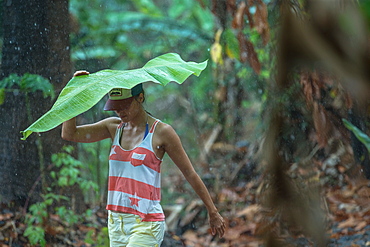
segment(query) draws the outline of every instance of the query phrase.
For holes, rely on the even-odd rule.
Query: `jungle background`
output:
[[[205,208],[174,165],[166,157],[162,166],[162,202],[166,215],[167,231],[163,246],[370,246],[369,131],[369,42],[370,2],[351,0],[160,0],[89,0],[3,0],[1,6],[1,23],[0,144],[0,246],[108,246],[105,204],[110,140],[88,144],[78,144],[62,141],[59,127],[46,133],[35,134],[22,142],[20,133],[51,107],[57,96],[76,70],[129,69],[141,67],[150,59],[168,52],[178,53],[185,61],[208,62],[208,66],[199,77],[192,76],[182,85],[171,83],[165,87],[151,83],[145,83],[146,99],[145,108],[156,117],[172,125],[178,133],[196,169],[206,184],[227,225],[226,235],[221,239],[210,234]],[[79,124],[95,122],[112,114],[102,110],[105,98],[92,109],[78,117]]]

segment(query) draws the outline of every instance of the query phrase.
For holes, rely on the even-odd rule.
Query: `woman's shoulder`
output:
[[[159,120],[158,121],[156,128],[156,132],[161,136],[166,136],[176,134],[175,130],[174,129],[170,124],[163,122]]]
[[[109,117],[102,120],[102,121],[108,130],[110,134],[112,139],[114,138],[118,125],[121,123],[121,119],[117,117]]]
[[[120,123],[121,123],[121,119],[117,117],[109,117],[107,118],[106,118],[100,121],[107,127],[107,128],[111,130],[115,130]]]
[[[122,120],[118,117],[110,117],[103,119],[108,122],[116,123],[120,123],[121,121]]]
[[[170,125],[166,123],[161,120],[150,116],[150,120],[148,121],[151,127],[152,126],[155,124],[156,131],[165,129],[172,126],[170,126]]]
[[[117,117],[110,117],[106,118],[100,121],[101,122],[105,124],[106,125],[119,125],[121,123],[121,119]]]

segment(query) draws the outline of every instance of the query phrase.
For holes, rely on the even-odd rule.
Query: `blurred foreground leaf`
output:
[[[54,128],[66,121],[90,109],[96,104],[113,88],[125,88],[129,89],[140,83],[151,81],[160,84],[164,86],[173,81],[181,84],[192,74],[199,76],[201,72],[207,67],[207,60],[201,63],[189,62],[183,61],[179,55],[174,53],[168,53],[155,58],[147,62],[142,68],[130,70],[104,70],[88,75],[77,76],[71,79],[60,94],[57,100],[51,109],[31,125],[25,130],[20,132],[24,135],[21,139],[24,140],[33,132],[44,132]]]

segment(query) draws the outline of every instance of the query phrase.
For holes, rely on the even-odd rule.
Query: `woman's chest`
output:
[[[120,146],[124,149],[127,150],[131,150],[140,145],[144,140],[144,134],[142,133],[137,134],[133,133],[123,132],[120,137],[119,142]]]

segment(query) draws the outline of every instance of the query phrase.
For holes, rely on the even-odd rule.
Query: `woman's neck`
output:
[[[144,109],[141,109],[138,113],[136,117],[130,121],[129,120],[129,124],[133,127],[138,127],[145,126],[148,121],[148,115]]]

